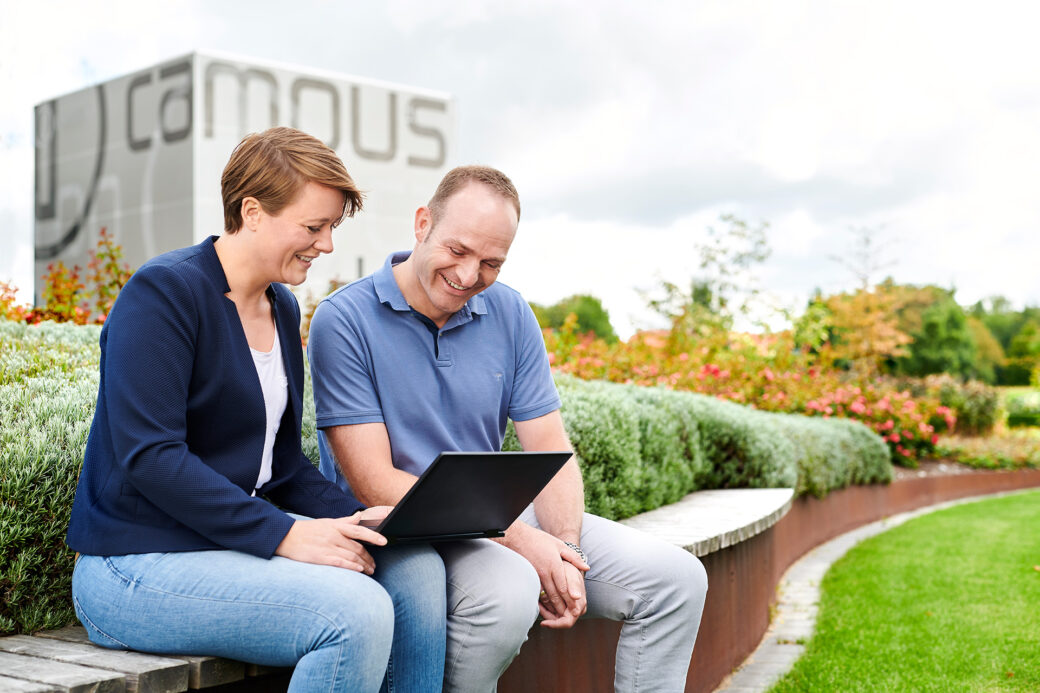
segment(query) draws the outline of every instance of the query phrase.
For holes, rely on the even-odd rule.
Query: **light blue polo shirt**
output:
[[[394,278],[391,267],[405,260],[410,252],[393,253],[380,270],[334,292],[320,303],[312,319],[307,348],[313,382],[322,473],[349,491],[321,429],[343,425],[380,422],[387,425],[394,467],[419,476],[441,451],[500,451],[508,418],[519,421],[537,418],[560,408],[561,402],[553,382],[542,334],[530,307],[518,292],[497,282],[473,298],[440,329],[409,307]]]

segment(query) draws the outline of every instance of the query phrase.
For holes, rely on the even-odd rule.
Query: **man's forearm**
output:
[[[541,530],[565,542],[579,543],[584,502],[580,473],[575,461],[572,457],[534,501],[534,508]],[[507,530],[504,537],[494,540],[526,556],[524,544],[531,539],[530,532],[539,532],[518,518]]]
[[[396,505],[416,481],[417,477],[394,467],[392,463],[390,443],[385,427],[381,422],[333,427],[325,430],[327,441],[344,476],[358,500],[368,506],[381,505]]]
[[[534,508],[537,519],[543,530],[564,541],[579,544],[584,506],[583,484],[576,460],[572,457],[534,500]]]
[[[584,504],[583,482],[576,459],[572,456],[534,501],[535,514],[543,530],[564,541],[579,543]],[[565,431],[561,413],[557,410],[538,418],[514,423],[519,441],[524,450],[537,451],[567,450],[572,448]]]
[[[388,472],[379,476],[367,475],[356,483],[351,480],[351,475],[344,473],[347,478],[356,497],[367,506],[385,505],[392,506],[396,505],[416,481],[417,477],[401,470],[393,469]]]

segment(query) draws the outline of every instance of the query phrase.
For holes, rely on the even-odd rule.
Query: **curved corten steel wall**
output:
[[[709,581],[708,598],[686,685],[687,693],[709,693],[756,648],[767,627],[777,584],[788,567],[811,548],[857,527],[902,512],[958,498],[1040,486],[1040,469],[1009,472],[983,472],[904,479],[888,485],[856,486],[831,493],[824,499],[801,497],[795,500],[790,511],[774,526],[744,542],[702,557]],[[502,693],[580,692],[599,693],[613,690],[613,666],[620,623],[590,619],[567,631],[553,631],[535,626],[518,657],[500,680],[499,689]]]

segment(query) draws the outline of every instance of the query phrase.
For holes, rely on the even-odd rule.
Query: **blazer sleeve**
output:
[[[125,479],[166,514],[219,545],[263,557],[271,557],[295,520],[263,499],[252,497],[194,453],[187,439],[187,410],[189,398],[199,394],[192,389],[200,325],[208,318],[200,296],[176,270],[159,264],[142,267],[124,288],[111,313],[104,358],[105,402],[114,424],[111,428],[112,448]],[[220,427],[220,417],[214,417],[213,426]]]
[[[315,518],[348,516],[366,507],[323,476],[307,457],[300,453],[300,462],[289,476],[275,479],[257,491],[274,502],[292,512]]]

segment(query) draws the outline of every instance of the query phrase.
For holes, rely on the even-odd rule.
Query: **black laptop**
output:
[[[362,521],[363,525],[371,527],[386,537],[389,543],[424,542],[503,536],[505,531],[573,454],[569,452],[444,452],[440,454],[387,516],[381,521]]]

